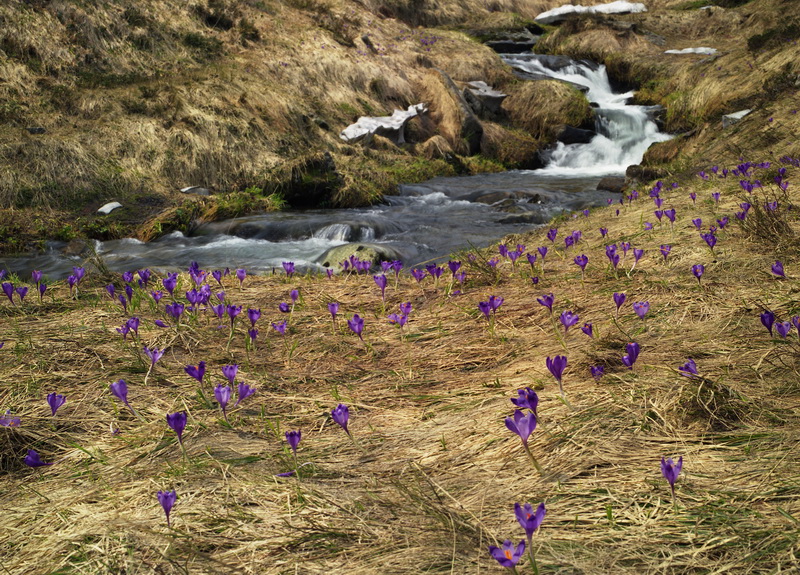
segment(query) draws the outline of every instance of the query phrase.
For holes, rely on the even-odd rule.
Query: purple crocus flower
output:
[[[518,396],[517,398],[511,398],[511,402],[518,407],[522,409],[530,409],[534,414],[536,413],[539,400],[537,393],[529,387],[517,390]]]
[[[662,244],[660,247],[661,254],[663,255],[664,259],[665,263],[666,262],[671,250],[671,246],[669,245]]]
[[[140,325],[140,317],[134,316],[127,320],[125,325],[134,332],[138,338],[138,329]]]
[[[794,316],[791,318],[791,322],[798,332],[798,337],[800,337],[800,316]]]
[[[672,458],[667,459],[665,460],[662,456],[661,463],[661,468],[662,474],[669,484],[672,492],[673,500],[675,495],[674,485],[682,468],[682,456],[675,463]]]
[[[427,274],[428,273],[424,270],[415,268],[411,270],[411,274],[414,279],[419,283],[422,281]]]
[[[645,316],[649,311],[650,305],[648,301],[643,302],[635,302],[632,304],[632,308],[639,317],[639,318],[643,320]]]
[[[348,326],[352,332],[356,334],[363,342],[363,338],[362,334],[364,326],[364,320],[358,314],[354,314],[353,318],[348,320],[347,321]]]
[[[76,283],[80,283],[81,282],[85,275],[85,269],[82,267],[73,267],[73,273],[76,278]]]
[[[701,233],[700,236],[707,244],[713,252],[714,247],[717,241],[716,236],[710,232],[705,234]]]
[[[695,192],[690,192],[689,196],[693,203],[694,205],[696,202],[696,198],[697,196]]]
[[[173,507],[177,499],[177,494],[175,490],[170,491],[157,491],[157,497],[159,502],[164,510],[168,526],[169,527],[171,526],[170,521],[170,514]]]
[[[39,283],[38,287],[39,296],[40,302],[42,298],[47,289],[47,285],[44,283]]]
[[[335,302],[330,302],[327,306],[334,322],[336,320],[336,316],[338,312],[339,308],[339,303]]]
[[[47,395],[47,402],[51,409],[52,415],[55,416],[57,411],[66,401],[66,399],[64,395],[53,392]]]
[[[505,418],[505,424],[507,428],[516,434],[521,438],[523,444],[527,447],[527,443],[530,435],[535,429],[537,425],[537,419],[535,413],[529,413],[525,416],[521,410],[515,410],[514,416]]]
[[[40,455],[36,451],[31,449],[32,450],[28,450],[27,454],[23,461],[27,465],[32,468],[36,468],[54,464],[52,463],[46,463],[42,461]]]
[[[381,291],[381,297],[385,302],[385,291],[388,284],[388,277],[384,274],[380,274],[382,275],[377,275],[373,276],[374,281]]]
[[[226,412],[226,407],[230,400],[232,391],[230,387],[226,385],[217,385],[214,390],[214,394],[215,398],[219,404],[224,416],[225,416],[227,420]]]
[[[615,303],[617,312],[618,314],[619,310],[624,303],[626,299],[626,294],[624,293],[619,293],[615,292],[613,295],[613,299]]]
[[[694,224],[698,231],[701,230],[702,224],[702,219],[700,218],[695,218],[693,219],[692,220],[693,225]]]
[[[550,229],[548,232],[546,237],[552,242],[554,242],[557,236],[558,231],[557,228],[555,229]]]
[[[289,431],[285,432],[285,437],[287,442],[292,450],[294,455],[296,456],[297,448],[300,441],[301,441],[302,435],[301,431]]]
[[[760,319],[762,324],[769,330],[770,336],[773,336],[773,326],[775,322],[775,314],[770,311],[766,310],[760,314]]]
[[[583,274],[588,263],[588,258],[589,257],[584,254],[583,255],[575,256],[574,261],[574,263],[580,267]]]
[[[554,296],[552,292],[537,299],[538,303],[547,308],[552,315],[552,308],[554,301]]]
[[[246,279],[247,273],[245,269],[238,269],[235,271],[235,275],[238,280],[240,284],[240,289],[242,289],[244,280]]]
[[[272,322],[271,325],[275,331],[279,333],[283,336],[284,336],[286,331],[287,326],[287,322],[288,321],[284,320],[281,322],[277,322],[279,323]]]
[[[185,309],[185,307],[183,304],[175,302],[176,303],[165,305],[165,312],[170,316],[176,320],[179,320]]]
[[[143,345],[143,350],[145,355],[150,359],[151,363],[151,367],[155,365],[158,360],[163,356],[164,350],[160,350],[156,348],[151,349]]]
[[[332,410],[331,415],[334,422],[341,426],[348,435],[351,435],[348,429],[349,415],[349,409],[347,405],[339,403],[337,407]]]
[[[488,547],[490,554],[499,562],[501,566],[511,569],[515,569],[515,567],[521,558],[525,551],[526,545],[524,540],[521,540],[515,549],[513,544],[510,540],[506,540],[501,547],[493,546]]]
[[[254,327],[256,323],[261,316],[261,310],[259,309],[248,308],[247,313],[252,327]]]
[[[793,325],[787,321],[785,322],[775,322],[775,329],[778,333],[780,337],[785,339],[791,330]]]
[[[248,335],[250,339],[251,344],[255,344],[254,343],[258,335],[259,331],[257,328],[252,328],[248,330]]]
[[[541,257],[541,258],[543,262],[548,252],[548,248],[546,246],[542,246],[538,248],[537,249]]]
[[[187,420],[187,415],[186,411],[182,411],[166,415],[166,421],[169,427],[175,431],[177,435],[179,443],[182,445],[182,435],[186,426]]]
[[[28,287],[22,286],[21,287],[17,287],[15,291],[18,295],[21,303],[22,302],[23,302],[28,292]]]
[[[462,263],[459,261],[455,261],[451,260],[449,261],[448,262],[448,267],[450,270],[454,278],[456,274],[461,267]]]
[[[688,360],[685,364],[678,368],[678,371],[683,375],[690,378],[698,376],[698,370],[697,372],[696,362],[692,358],[688,358]]]
[[[290,298],[292,302],[293,306],[296,303],[299,297],[299,290],[297,289],[292,289],[290,292]]]
[[[591,338],[593,338],[593,327],[592,323],[587,322],[581,327],[581,331]]]
[[[172,296],[177,286],[177,274],[171,274],[162,280],[162,284],[169,294]]]
[[[388,321],[393,324],[398,325],[402,328],[407,322],[409,316],[402,314],[394,314],[394,313],[387,316]]]
[[[291,306],[286,302],[281,302],[278,306],[279,311],[283,313],[289,313],[293,310],[291,310]]]
[[[540,503],[535,512],[531,503],[526,503],[522,505],[515,503],[515,515],[518,521],[525,531],[528,539],[530,541],[534,533],[540,526],[546,514],[545,503]]]
[[[39,285],[42,279],[43,275],[41,271],[37,270],[33,270],[31,273],[31,281],[37,285]]]
[[[724,229],[727,225],[729,223],[729,219],[728,216],[723,216],[725,217],[719,218],[716,220],[718,224],[720,229]]]
[[[562,378],[564,370],[567,365],[567,356],[559,355],[552,358],[548,356],[546,359],[546,367],[555,378],[559,384],[560,390],[562,387]]]
[[[251,396],[256,393],[256,387],[251,387],[243,382],[239,382],[237,390],[238,399],[234,406],[235,407],[239,405],[243,400]]]
[[[6,410],[5,414],[0,418],[0,427],[20,427],[21,421],[19,417],[13,417],[10,410]]]
[[[640,351],[640,347],[638,343],[632,342],[626,345],[627,354],[622,357],[622,361],[629,369],[633,369],[633,367],[638,358]]]
[[[634,258],[634,262],[636,263],[640,260],[644,253],[644,249],[636,248],[634,248],[633,251]]]
[[[126,382],[121,379],[116,382],[110,384],[109,388],[112,394],[116,397],[127,407],[133,411],[133,410],[129,403],[127,398],[128,390]]]
[[[488,321],[491,316],[492,309],[488,301],[482,301],[477,304],[479,309],[483,314]]]
[[[564,310],[560,316],[560,321],[564,327],[566,333],[570,327],[576,324],[579,320],[579,316],[571,312],[572,311]]]
[[[655,213],[654,214],[659,221],[660,223],[665,212],[662,210],[657,210],[653,212]]]
[[[14,285],[10,282],[3,282],[1,287],[6,296],[13,305],[14,303],[13,299],[14,289]]]
[[[643,228],[645,231],[649,231],[653,229],[653,224],[650,222],[644,222],[643,227]]]
[[[240,314],[242,310],[242,306],[230,305],[226,305],[226,311],[231,321],[232,326],[236,317]]]
[[[782,262],[776,259],[776,262],[772,265],[771,270],[774,275],[778,277],[785,278],[785,274],[784,267]]]
[[[704,273],[705,268],[703,264],[697,264],[692,266],[692,271],[693,275],[697,278],[698,282],[698,284],[700,284],[701,278]]]
[[[122,281],[125,283],[130,283],[132,282],[134,278],[133,273],[132,271],[127,271],[122,273]]]
[[[597,381],[601,379],[604,373],[604,365],[597,365],[595,366],[590,366],[590,371],[593,378]]]
[[[720,197],[720,193],[718,192],[712,192],[711,195],[713,199],[714,199],[716,203],[719,203]]]
[[[201,360],[197,366],[189,365],[184,368],[186,374],[195,379],[201,384],[205,373],[206,362]]]
[[[601,234],[601,237],[605,238],[607,236],[608,232],[608,228],[602,227],[599,230]]]
[[[221,368],[223,374],[232,386],[234,384],[234,380],[237,374],[239,367],[237,363],[232,365],[226,365]]]

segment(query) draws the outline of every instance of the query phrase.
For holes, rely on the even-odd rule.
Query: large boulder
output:
[[[565,144],[587,144],[595,137],[596,132],[567,125],[560,125],[555,130],[555,134],[556,140]]]
[[[423,89],[426,101],[430,103],[430,114],[436,123],[440,134],[445,138],[456,153],[463,155],[474,155],[480,152],[481,138],[483,134],[483,126],[466,101],[462,93],[448,75],[439,69],[433,68],[429,69],[423,79]]]
[[[371,261],[375,266],[382,261],[392,261],[402,259],[400,253],[388,246],[380,244],[358,243],[349,243],[342,245],[333,247],[324,252],[317,260],[320,265],[331,268],[338,268],[341,262],[348,260],[352,255],[363,261]]]
[[[622,193],[624,190],[626,182],[626,178],[621,176],[606,176],[601,179],[597,186],[596,190],[603,190],[615,193]]]

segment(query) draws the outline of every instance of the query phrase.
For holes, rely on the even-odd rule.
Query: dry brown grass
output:
[[[469,276],[462,295],[447,297],[444,276],[437,289],[427,278],[420,287],[404,273],[398,287],[387,289],[387,314],[405,300],[414,304],[405,339],[385,319],[378,290],[371,277],[249,277],[242,292],[227,278],[227,302],[263,309],[256,351],[245,351],[243,323],[226,350],[227,332],[205,316],[175,332],[154,327],[146,294],[133,312],[143,318],[141,341],[124,343],[114,331],[128,316],[103,293],[107,279],[90,275],[78,301],[69,300],[64,284],[53,285],[44,304],[1,305],[0,406],[22,417],[20,429],[2,429],[3,515],[0,549],[10,573],[341,573],[500,572],[485,546],[523,534],[513,517],[513,502],[545,501],[549,512],[535,542],[542,573],[770,573],[797,570],[798,432],[797,338],[771,340],[757,319],[761,308],[770,308],[783,320],[800,311],[795,283],[800,258],[790,243],[775,252],[770,239],[729,224],[712,257],[689,220],[732,214],[740,200],[734,178],[712,182],[697,181],[662,196],[679,213],[674,232],[666,224],[644,233],[640,221],[652,219],[653,204],[644,196],[616,217],[612,207],[556,223],[560,238],[575,228],[584,232],[577,249],[551,248],[538,286],[532,286],[527,265],[501,263],[498,273],[459,254]],[[198,395],[199,386],[182,368],[208,361],[204,393],[222,381],[220,365],[239,363],[241,378],[259,391],[231,414],[232,427],[226,426],[215,406]],[[556,295],[555,313],[570,309],[594,324],[594,340],[572,327],[567,335],[565,387],[572,409],[561,402],[544,358],[562,353],[546,311],[535,299],[549,291]],[[540,425],[530,442],[546,473],[541,478],[530,468],[517,439],[502,424],[514,407],[507,400],[525,385],[540,391]],[[615,278],[606,261],[598,227],[609,227],[609,242],[629,241],[647,252],[632,274],[630,253]],[[684,456],[675,507],[659,470],[660,456]],[[274,476],[293,467],[282,436],[288,429],[302,429],[300,479]],[[284,341],[268,324],[287,317],[276,309],[294,287],[302,294]],[[108,394],[107,385],[122,377],[130,384],[130,401],[146,421],[137,421]],[[493,293],[504,297],[493,338],[475,305]],[[350,404],[356,446],[331,422],[328,411],[340,401]],[[184,409],[189,412],[184,459],[163,414]],[[154,492],[174,488],[179,494],[171,529],[167,529]],[[145,387],[141,344],[167,349]],[[20,459],[30,447],[57,464],[37,472],[25,469]],[[643,346],[638,365],[630,372],[619,362],[626,342],[633,339]],[[365,318],[365,345],[349,333],[343,321],[357,312]],[[53,391],[69,398],[56,417],[49,417],[44,398]],[[539,231],[505,240],[525,243],[530,251],[548,242]],[[689,356],[696,360],[702,379],[687,379],[676,370]],[[632,314],[630,302],[648,300],[652,307],[645,323]],[[615,324],[611,294],[623,290],[629,298]],[[791,278],[776,281],[768,268],[780,256]],[[586,252],[590,263],[583,283],[571,257]],[[343,307],[334,331],[326,305],[333,300]],[[596,384],[589,375],[589,365],[606,365],[606,376]],[[694,263],[707,265],[701,288],[690,272]],[[795,235],[800,229],[792,211],[780,212]],[[666,265],[657,250],[665,242],[674,247]],[[709,197],[713,190],[723,192],[719,207]],[[687,197],[690,189],[699,193],[696,207]]]
[[[519,126],[536,138],[546,140],[552,136],[551,132],[563,124],[578,126],[592,119],[593,112],[586,97],[577,90],[563,83],[552,80],[541,81],[520,83],[517,90],[503,102],[503,107],[508,113],[514,124]]]

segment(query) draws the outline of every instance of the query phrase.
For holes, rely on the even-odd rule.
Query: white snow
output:
[[[105,214],[106,215],[118,208],[123,207],[121,203],[117,202],[111,202],[104,205],[97,210],[97,213]]]
[[[568,15],[575,14],[614,14],[639,13],[647,11],[646,6],[642,3],[635,3],[622,0],[618,0],[610,3],[592,6],[574,5],[568,4],[539,14],[535,19],[536,23],[551,24],[565,19]]]
[[[340,133],[340,138],[346,141],[351,142],[359,139],[369,134],[375,133],[379,130],[398,131],[398,143],[404,142],[403,130],[406,122],[417,115],[427,111],[425,104],[421,103],[420,104],[412,105],[405,111],[399,110],[395,110],[391,116],[375,117],[360,117],[356,123],[349,126]]]
[[[687,48],[680,50],[667,50],[663,53],[668,54],[693,54],[712,55],[717,53],[717,49],[708,47],[698,47],[696,48]]]

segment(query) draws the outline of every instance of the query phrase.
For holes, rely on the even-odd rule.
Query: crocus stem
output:
[[[144,385],[147,385],[147,381],[150,374],[152,370],[153,366],[153,364],[151,363],[146,373],[144,380]]]
[[[543,475],[543,471],[540,465],[537,461],[528,447],[527,443],[523,443],[523,446],[533,465],[540,475]]]
[[[537,563],[535,557],[532,546],[532,539],[530,536],[528,539],[528,549],[532,568],[535,575],[539,575],[539,571]]]

